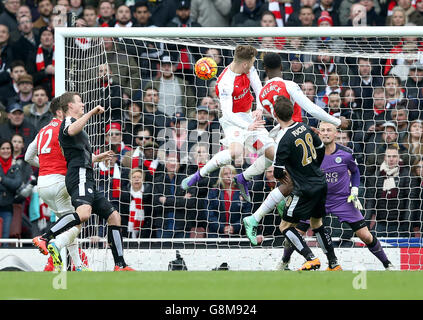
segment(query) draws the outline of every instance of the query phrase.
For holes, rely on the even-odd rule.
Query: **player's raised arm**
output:
[[[30,143],[25,154],[25,161],[30,164],[30,165],[35,167],[39,167],[39,160],[37,154],[37,145],[38,135],[37,135],[34,140]]]
[[[261,90],[262,90],[262,83],[255,67],[253,66],[248,74],[248,76],[250,80],[250,84],[255,94],[256,100],[256,110],[261,110],[262,113],[264,110],[259,98]]]
[[[298,105],[305,111],[317,119],[323,121],[333,124],[338,127],[342,124],[341,120],[331,115],[326,112],[321,108],[315,104],[309,99],[307,97],[302,91],[300,87],[294,82],[290,81],[286,81],[286,87],[289,94]]]
[[[104,108],[100,106],[96,106],[96,107],[88,112],[88,113],[84,114],[74,122],[70,124],[67,128],[67,132],[69,136],[74,136],[80,133],[83,129],[89,120],[93,115],[104,113]]]

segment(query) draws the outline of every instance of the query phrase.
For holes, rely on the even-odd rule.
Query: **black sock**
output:
[[[315,257],[311,250],[305,242],[303,238],[294,227],[292,227],[285,229],[282,233],[285,237],[291,244],[296,251],[302,255],[305,259],[309,261],[315,259]]]
[[[328,258],[329,266],[332,267],[336,266],[338,264],[336,255],[335,254],[333,245],[331,237],[324,227],[323,225],[318,228],[313,230],[317,238],[319,245],[327,257]]]
[[[74,226],[81,224],[80,218],[79,217],[77,213],[70,213],[61,217],[47,232],[42,235],[42,239],[43,238],[50,240],[54,238],[58,235],[73,227]]]
[[[120,226],[113,225],[109,225],[107,229],[108,229],[108,243],[111,249],[113,257],[115,264],[121,267],[125,267],[127,266],[124,260],[123,255],[123,246],[122,231],[122,227]]]

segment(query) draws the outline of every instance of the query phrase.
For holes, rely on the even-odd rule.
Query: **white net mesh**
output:
[[[345,117],[350,120],[350,128],[340,132],[337,142],[352,149],[361,173],[359,196],[365,208],[362,212],[370,229],[380,238],[388,237],[384,245],[410,247],[419,242],[421,227],[421,161],[423,132],[421,123],[423,70],[422,42],[420,37],[314,37],[184,38],[132,38],[115,36],[96,38],[66,38],[66,75],[65,89],[80,92],[88,110],[100,103],[106,108],[106,113],[89,124],[88,130],[94,150],[113,149],[118,155],[116,165],[96,167],[99,185],[121,214],[125,237],[142,240],[126,242],[130,248],[143,249],[239,248],[250,247],[241,223],[243,217],[254,212],[277,184],[273,179],[271,168],[264,174],[255,178],[251,187],[252,204],[242,201],[237,194],[226,193],[228,186],[222,178],[225,170],[217,171],[186,193],[180,187],[181,179],[193,173],[222,148],[219,142],[223,134],[219,124],[219,102],[214,91],[215,79],[204,81],[194,77],[193,64],[201,57],[212,56],[218,64],[218,76],[232,60],[234,47],[239,44],[251,44],[259,50],[256,67],[263,84],[266,79],[262,57],[267,52],[279,52],[283,65],[283,78],[298,83],[309,98],[332,115]],[[276,210],[265,217],[257,233],[265,236],[263,247],[278,248],[282,246],[282,238],[278,227],[280,218]],[[348,225],[340,223],[337,217],[328,214],[324,223],[341,246],[361,246]],[[83,231],[81,238],[105,238],[105,222],[94,215]],[[131,195],[131,169],[140,167],[145,174],[142,200],[134,201],[136,192]],[[237,172],[244,170],[258,158],[246,150],[242,163],[233,163]],[[394,146],[399,154],[398,163],[390,163],[387,154],[388,146]],[[314,127],[319,121],[304,113],[304,121]],[[83,246],[104,247],[104,242],[85,242]],[[196,107],[206,105],[209,111],[205,116]],[[267,117],[267,130],[274,128],[273,120]],[[176,176],[166,174],[170,171],[177,171]]]

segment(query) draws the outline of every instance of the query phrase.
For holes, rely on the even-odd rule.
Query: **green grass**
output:
[[[365,274],[367,289],[354,290],[353,283],[355,277],[365,275],[346,271],[338,272],[248,272],[222,271],[193,272],[175,271],[173,272],[86,272],[82,273],[72,272],[63,273],[35,272],[0,272],[0,300],[7,299],[73,299],[154,300],[244,300],[329,299],[389,299],[423,299],[423,277],[421,272],[415,271],[369,272]],[[60,282],[67,289],[54,289],[55,277],[63,275],[66,282]]]

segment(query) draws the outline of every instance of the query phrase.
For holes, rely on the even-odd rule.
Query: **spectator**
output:
[[[336,91],[332,91],[329,95],[328,97],[327,112],[331,115],[335,116],[336,117],[345,117],[349,122],[348,129],[352,128],[351,127],[352,121],[352,110],[348,108],[343,108],[340,93]]]
[[[23,75],[19,77],[17,83],[18,89],[17,96],[9,98],[9,104],[16,102],[22,105],[23,106],[30,104],[32,99],[33,93],[33,80],[31,75],[27,74],[23,74]]]
[[[21,4],[16,13],[16,18],[19,25],[19,19],[24,16],[30,17],[30,18],[32,22],[32,16],[31,9],[28,5],[24,4]]]
[[[177,112],[183,112],[185,115],[188,110],[190,115],[195,104],[195,99],[193,94],[185,82],[181,79],[175,76],[174,72],[175,72],[177,65],[172,61],[170,56],[166,55],[161,58],[161,64],[160,68],[161,72],[161,76],[159,80],[155,81],[150,85],[147,85],[146,88],[154,87],[158,89],[159,95],[158,110],[171,117]]]
[[[35,128],[24,116],[23,107],[19,104],[15,103],[7,107],[8,117],[8,121],[0,125],[0,136],[5,139],[11,140],[13,134],[17,133],[21,134],[24,138],[25,144],[25,149],[32,142],[35,137],[37,132]]]
[[[388,120],[391,120],[390,112],[387,112],[386,106],[385,89],[382,87],[376,87],[373,91],[373,110],[367,109],[363,111],[363,116],[364,124],[363,129],[366,133],[366,131],[379,131],[383,128],[380,126]]]
[[[11,142],[13,146],[13,158],[16,163],[20,166],[23,184],[27,184],[31,179],[35,179],[33,175],[33,170],[30,164],[26,162],[24,158],[26,150],[23,136],[19,134],[14,134],[11,139]],[[19,197],[15,197],[15,202],[19,202]],[[17,190],[20,191],[20,188]]]
[[[253,207],[252,211],[255,212],[266,198],[269,193],[276,187],[278,187],[278,182],[273,175],[275,167],[271,166],[267,168],[263,175],[257,176],[253,182],[252,191],[253,196],[252,199]],[[278,227],[280,225],[281,219],[276,209],[275,209],[273,213],[267,214],[264,218],[262,224],[258,229],[257,234],[261,234],[264,236],[273,236],[276,240],[281,234]]]
[[[411,14],[415,12],[415,8],[414,4],[417,2],[413,1],[413,2],[410,0],[397,0],[397,5],[403,9],[406,17],[407,17],[407,21],[408,20]],[[393,11],[395,9],[394,7]],[[393,16],[393,13],[392,14]]]
[[[243,200],[241,195],[234,182],[234,178],[236,174],[236,169],[231,165],[226,165],[221,168],[219,172],[219,179],[216,188],[210,190],[208,197],[208,210],[209,232],[209,237],[228,237],[232,236],[239,237],[241,234],[242,220],[244,216],[251,213],[251,204]]]
[[[364,149],[366,168],[365,176],[367,177],[375,174],[376,170],[382,163],[384,159],[386,149],[392,144],[398,148],[400,153],[403,154],[406,152],[406,148],[398,142],[398,134],[396,124],[390,121],[386,121],[382,126],[382,131],[370,132],[366,133],[364,140],[365,144],[365,149]]]
[[[374,88],[382,86],[382,81],[381,77],[376,76],[371,73],[373,68],[370,58],[361,57],[357,59],[357,64],[358,66],[356,74],[352,76],[349,85],[354,91],[359,103],[365,110],[369,109],[373,109],[373,92]]]
[[[286,20],[287,20],[287,26],[299,26],[300,24],[299,16],[302,7],[307,7],[311,8],[311,12],[314,14],[315,10],[317,10],[319,6],[317,0],[300,0],[299,6],[295,4],[297,3],[295,2],[291,2],[291,7],[293,7],[293,11]],[[316,17],[312,18],[315,19],[315,23],[317,23],[317,19]]]
[[[318,6],[314,12],[315,16],[318,17],[326,19],[326,21],[330,21],[331,26],[340,26],[339,13],[339,1],[329,0],[320,0],[319,7]],[[323,14],[323,12],[325,12],[328,14]],[[327,19],[330,17],[332,19]]]
[[[105,109],[105,115],[106,121],[109,119],[120,122],[122,119],[122,114],[121,110],[124,102],[124,97],[126,100],[128,96],[126,92],[125,94],[125,89],[120,86],[119,87],[119,83],[114,83],[114,76],[110,66],[107,62],[99,65],[98,70],[99,73],[98,78],[101,101],[100,103]]]
[[[147,142],[142,146],[142,150],[140,150],[140,154],[142,154],[142,156],[135,153],[131,159],[133,168],[138,167],[142,168],[146,175],[146,181],[153,181],[156,173],[163,173],[165,170],[164,166],[162,162],[158,156],[158,144],[154,142]]]
[[[171,150],[178,153],[181,164],[186,164],[188,160],[189,143],[188,138],[188,131],[187,127],[188,121],[184,114],[177,112],[174,117],[170,122],[170,127],[164,136],[157,138],[165,141],[164,146],[165,150]]]
[[[411,213],[410,217],[411,225],[411,231],[413,232],[413,236],[417,238],[421,238],[423,230],[423,180],[423,160],[421,159],[417,159],[411,170],[411,178],[410,187],[411,191],[410,196],[410,209]]]
[[[106,125],[105,138],[105,148],[110,148],[118,156],[117,160],[120,164],[124,158],[128,156],[127,153],[133,150],[128,146],[126,146],[122,140],[122,128],[120,123],[114,122],[109,123],[111,124]]]
[[[260,21],[260,27],[278,27],[277,21],[274,13],[270,11],[267,10],[262,13]],[[275,37],[272,42],[277,49],[282,49],[284,45],[286,42],[286,38],[284,37]],[[281,17],[279,20],[282,21]],[[283,27],[283,21],[282,23],[281,27],[282,25]],[[279,2],[278,5],[279,7]]]
[[[12,136],[11,142],[13,146],[13,159],[16,160],[23,157],[25,152],[25,147],[24,140],[22,136],[18,134],[16,134]]]
[[[54,115],[49,111],[50,105],[45,88],[39,86],[33,89],[32,101],[33,103],[28,105],[24,107],[24,113],[26,118],[35,128],[37,132],[46,125],[50,122]]]
[[[303,92],[310,101],[311,101],[322,108],[326,108],[326,104],[316,96],[316,87],[313,81],[309,80],[306,80],[302,85],[301,83],[301,88]],[[302,111],[303,121],[308,123],[308,125],[312,126],[317,128],[318,122],[318,120],[314,118],[303,110]]]
[[[284,72],[283,73],[283,79],[292,81],[300,85],[306,81],[306,75],[304,72],[304,66],[303,64],[304,60],[302,55],[298,54],[290,53],[288,56],[289,65],[289,69],[288,69]]]
[[[409,15],[409,22],[413,23],[418,26],[423,26],[423,0],[416,0],[416,10]]]
[[[259,26],[262,13],[266,10],[266,6],[264,5],[264,1],[260,0],[245,0],[240,8],[240,11],[233,16],[232,15],[232,19],[231,26],[237,27],[250,26]]]
[[[155,142],[152,133],[155,128],[144,126],[140,125],[134,128],[134,140],[135,142],[133,150],[131,150],[122,162],[123,165],[130,168],[143,167],[144,160],[146,160],[144,152],[146,144],[150,144],[150,148],[157,148],[158,146]],[[148,170],[151,166],[151,171],[152,172],[146,171],[147,176],[150,172],[152,176],[159,165],[159,161],[156,157],[153,152],[150,152],[152,156],[147,160],[149,161],[145,166],[147,170]],[[156,161],[152,168],[150,161]]]
[[[141,91],[138,91],[134,97],[133,103],[135,103],[142,108],[142,113],[140,123],[142,123],[146,126],[150,126],[154,127],[153,137],[158,137],[160,132],[165,129],[168,125],[168,119],[165,114],[158,110],[159,96],[158,88],[152,86],[152,82],[148,85],[147,85],[141,96]]]
[[[189,120],[188,124],[189,140],[189,149],[191,149],[194,144],[200,143],[207,146],[208,153],[212,155],[218,151],[216,147],[217,146],[213,146],[213,142],[217,142],[220,138],[220,127],[218,123],[214,122],[210,122],[209,115],[209,108],[206,106],[198,106],[197,108],[196,119]]]
[[[140,104],[133,102],[129,103],[128,108],[124,111],[123,118],[123,141],[126,145],[130,146],[134,146],[134,136],[136,136],[137,126],[142,125],[142,113]]]
[[[132,27],[133,25],[132,17],[130,8],[126,5],[122,4],[117,8],[115,16],[116,20],[114,27]]]
[[[190,15],[192,20],[198,22],[201,26],[206,27],[225,27],[229,26],[229,21],[231,6],[231,0],[210,1],[196,0],[191,0],[191,11]]]
[[[391,116],[392,122],[396,123],[398,133],[399,135],[399,141],[403,140],[408,131],[409,117],[409,110],[408,110],[403,106],[405,105],[398,105],[394,110],[393,108],[391,112]]]
[[[347,20],[347,26],[360,26],[358,25],[367,26],[385,26],[385,16],[379,13],[380,9],[380,5],[378,1],[372,0],[361,0],[350,7],[350,13],[349,20]],[[366,18],[363,19],[359,19],[361,16]]]
[[[314,82],[317,87],[317,94],[324,92],[326,87],[329,74],[333,72],[337,72],[339,76],[340,75],[342,83],[347,83],[348,77],[348,69],[346,65],[342,63],[336,63],[334,57],[330,56],[327,49],[322,49],[316,57],[315,63],[310,67],[304,70],[304,71]]]
[[[9,102],[9,98],[17,96],[18,92],[18,86],[17,84],[18,78],[27,73],[25,65],[22,61],[16,60],[11,63],[10,70],[9,80],[5,84],[0,86],[0,100],[1,104],[7,106]]]
[[[160,1],[154,1],[156,2],[149,1],[150,11],[151,11],[153,23],[158,27],[164,27],[175,17],[176,13],[176,11],[177,1],[169,0],[164,0]]]
[[[213,124],[219,125],[218,121],[219,115],[219,105],[218,100],[209,95],[207,95],[201,99],[200,104],[200,105],[205,106],[207,106],[209,110],[209,121],[215,123]]]
[[[155,26],[152,19],[150,10],[147,1],[139,1],[135,3],[134,8],[134,12],[133,14],[136,21],[135,22],[134,27],[155,27]]]
[[[28,73],[33,76],[34,84],[36,86],[40,85],[44,87],[50,99],[55,96],[54,89],[54,74],[55,70],[54,63],[54,38],[53,31],[46,27],[40,30],[40,44],[35,52],[30,56],[28,56],[27,64],[28,68]]]
[[[322,93],[321,91],[320,94],[322,100],[326,105],[328,104],[329,96],[332,92],[337,92],[335,93],[341,94],[343,83],[341,82],[341,78],[337,72],[333,71],[328,75],[327,80],[327,84],[325,89]]]
[[[298,16],[298,21],[294,21],[292,20],[290,24],[288,20],[288,26],[306,27],[310,27],[315,26],[317,25],[316,16],[312,7],[307,6],[303,6],[300,10]]]
[[[83,14],[84,7],[83,0],[70,0],[69,3],[69,7],[68,12],[72,13],[76,16],[74,17],[80,18]],[[85,7],[90,7],[95,9],[95,7],[91,6],[87,6]]]
[[[109,0],[100,0],[98,7],[98,15],[99,13],[98,20],[98,25],[102,27],[110,27],[115,25],[114,14],[114,7],[111,1]]]
[[[10,33],[14,33],[12,32],[18,29],[18,24],[16,19],[16,15],[18,10],[20,6],[20,1],[18,0],[5,0],[3,1],[4,7],[4,11],[0,15],[0,24],[5,25],[7,26]],[[16,39],[12,39],[12,41],[16,41]]]
[[[35,20],[33,24],[34,28],[42,29],[40,28],[45,27],[49,26],[51,18],[53,11],[53,5],[51,1],[52,0],[39,0],[38,3],[38,11],[40,15],[40,16],[36,21]]]
[[[3,220],[3,230],[1,236],[3,238],[10,238],[10,229],[13,213],[13,204],[17,189],[19,188],[22,182],[22,178],[20,168],[13,159],[13,146],[10,140],[4,140],[4,136],[2,134],[2,139],[0,143],[0,216]]]
[[[153,197],[153,226],[157,238],[183,238],[187,237],[187,233],[194,225],[194,219],[196,215],[196,195],[189,192],[186,193],[181,187],[181,182],[186,176],[183,172],[185,171],[184,167],[180,165],[179,159],[177,153],[169,153],[166,155],[165,168],[165,172],[156,174],[154,178]]]
[[[87,6],[82,10],[81,14],[81,18],[85,21],[87,27],[99,27],[98,21],[97,10],[95,7],[91,6]],[[77,1],[79,1],[79,0],[75,0]]]
[[[111,71],[110,75],[111,75],[113,84],[121,86],[125,95],[129,97],[131,96],[131,92],[138,90],[141,86],[141,81],[139,67],[136,58],[130,55],[124,54],[124,45],[115,39],[108,37],[104,37],[104,47],[105,49],[107,62]]]
[[[136,168],[137,169],[132,169],[129,176],[130,180],[127,187],[122,188],[121,199],[120,197],[121,207],[120,211],[122,219],[122,226],[127,226],[127,236],[131,238],[151,238],[152,216],[152,191],[153,185],[150,183],[145,181],[145,175],[142,169]]]
[[[408,166],[404,166],[399,155],[398,148],[391,145],[386,150],[384,156],[384,160],[378,169],[375,178],[368,177],[368,183],[365,196],[366,200],[366,208],[368,216],[371,217],[370,224],[370,229],[374,229],[377,237],[409,237],[409,214],[408,205],[410,194],[410,171]]]
[[[404,87],[406,91],[405,95],[409,98],[414,98],[412,99],[418,98],[420,97],[419,93],[419,89],[423,87],[423,64],[419,62],[415,62],[409,69],[409,73],[406,81]]]
[[[10,80],[9,72],[6,70],[10,69],[13,60],[14,60],[12,48],[9,44],[9,37],[10,37],[8,28],[5,24],[0,24],[0,87],[7,86]]]
[[[14,60],[18,60],[25,61],[28,56],[34,56],[34,53],[37,49],[40,43],[39,29],[34,29],[33,24],[31,20],[31,16],[23,16],[18,18],[18,25],[19,37],[17,41],[12,44],[12,48],[13,52]]]
[[[415,120],[410,122],[408,131],[400,142],[401,142],[408,151],[408,157],[403,159],[405,164],[410,166],[417,162],[419,159],[423,158],[423,126],[421,120]],[[409,156],[409,160],[407,159]]]

